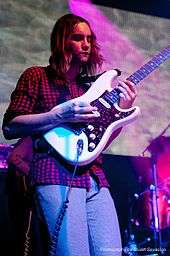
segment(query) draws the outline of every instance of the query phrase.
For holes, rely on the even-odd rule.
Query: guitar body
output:
[[[59,154],[61,156],[71,164],[75,164],[77,161],[78,149],[78,145],[81,141],[82,150],[80,155],[79,153],[78,165],[85,165],[91,162],[110,144],[115,137],[115,130],[118,135],[117,129],[135,120],[140,112],[139,107],[134,107],[127,109],[122,109],[118,106],[120,90],[112,88],[112,81],[118,74],[116,70],[111,70],[104,73],[95,81],[87,92],[80,97],[71,100],[71,102],[78,101],[90,103],[92,106],[96,106],[101,117],[95,118],[95,122],[91,121],[86,124],[70,124],[57,127],[46,133],[44,137],[47,141]],[[155,56],[138,70],[128,77],[127,79],[136,85],[162,64],[167,59],[170,57],[170,45],[169,45]]]
[[[112,83],[113,79],[117,76],[117,70],[109,70],[103,74],[96,80],[85,94],[77,98],[70,100],[71,102],[78,101],[90,103],[92,105],[97,107],[100,113],[100,117],[96,118],[94,122],[90,122],[86,124],[65,124],[57,127],[44,134],[44,137],[49,144],[67,161],[71,164],[75,164],[77,157],[77,143],[81,140],[83,144],[83,149],[81,154],[78,160],[78,165],[84,165],[88,164],[94,160],[112,141],[112,137],[115,131],[119,128],[135,120],[138,115],[140,111],[138,107],[134,107],[127,109],[122,109],[118,106],[117,99],[113,102],[116,96],[112,94],[112,99],[110,98],[110,94],[113,90]]]

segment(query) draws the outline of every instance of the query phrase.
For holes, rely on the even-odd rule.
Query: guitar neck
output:
[[[127,80],[131,81],[132,82],[136,85],[142,80],[147,77],[150,73],[160,66],[166,59],[170,57],[170,44],[169,46],[165,48],[159,53],[153,57],[150,61],[145,64],[138,70],[128,77]],[[119,97],[120,91],[119,89],[113,89],[112,91],[108,92],[105,93],[104,98],[107,101],[111,104],[113,104],[119,101],[120,95]]]
[[[159,53],[153,57],[150,61],[145,64],[138,70],[128,77],[127,80],[131,81],[132,82],[136,85],[142,80],[147,77],[150,73],[160,66],[166,59],[170,57],[170,46],[168,46]]]

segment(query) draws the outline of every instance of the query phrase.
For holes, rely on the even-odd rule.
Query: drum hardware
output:
[[[155,185],[151,184],[150,187],[150,200],[151,210],[152,216],[151,220],[150,227],[157,232],[159,232],[160,228],[158,227],[160,227],[159,214],[158,207],[158,203],[155,204],[155,201],[156,203],[158,198],[159,200],[158,190],[156,190],[157,187]]]
[[[150,214],[149,212],[148,215],[144,217],[146,225],[144,226],[149,226],[150,230],[152,230],[151,238],[150,236],[149,236],[145,238],[142,242],[138,243],[138,247],[141,248],[145,246],[149,242],[153,241],[153,247],[158,249],[160,248],[159,252],[163,255],[165,253],[160,249],[163,248],[162,241],[160,226],[159,209],[158,199],[160,198],[159,193],[157,181],[157,180],[156,159],[154,154],[152,154],[152,170],[153,184],[150,184],[149,188],[144,191],[136,196],[136,199],[139,200],[144,199],[144,204],[146,209],[148,206],[151,213],[151,217]],[[136,226],[140,227],[141,223],[139,219],[134,217],[130,221]],[[148,193],[149,195],[149,205],[148,205],[146,200],[148,200]]]
[[[137,194],[139,193],[135,193],[130,197],[129,195],[128,200],[128,226],[126,230],[125,228],[124,235],[125,246],[123,249],[124,254],[122,255],[129,256],[141,256],[139,255],[148,256],[159,256],[159,255],[154,253],[146,255],[147,251],[150,245],[152,248],[152,239],[153,235],[150,233],[145,235],[145,238],[142,238],[142,241],[139,241],[138,232],[141,228],[141,224],[134,215],[134,210],[136,207],[136,203],[141,197],[147,193],[151,191],[149,189]],[[153,188],[152,185],[151,188]]]
[[[154,227],[154,222],[152,219],[154,214],[155,218],[155,200],[152,195],[155,189],[154,185],[152,183],[149,188],[142,192],[138,194],[136,193],[128,197],[128,223],[127,227],[124,232],[124,243],[125,245],[123,249],[124,256],[146,256],[146,254],[149,256],[159,256],[164,255],[169,256],[167,253],[170,243],[169,244],[170,227],[169,223],[170,219],[170,214],[169,216],[170,210],[169,197],[166,195],[165,190],[158,189],[158,204],[160,205],[159,209],[160,225],[160,231],[163,239],[161,240],[163,241],[160,248],[155,246]],[[152,209],[152,205],[154,205],[154,209]],[[159,252],[157,255],[157,247]]]
[[[155,188],[152,183],[148,189],[138,194],[136,193],[132,195],[130,201],[128,198],[128,226],[124,232],[124,243],[125,245],[123,249],[124,256],[140,256],[140,255],[144,256],[148,255],[149,256],[156,256],[167,255],[165,248],[169,248],[169,238],[167,242],[162,242],[160,248],[157,240],[155,243],[154,225],[158,225],[158,219],[155,220],[156,215],[155,200],[153,193],[155,193]],[[158,189],[158,195],[159,205],[163,202],[166,203],[162,206],[166,208],[166,212],[169,213],[168,206],[169,198],[165,195],[165,191]],[[138,208],[138,205],[142,206],[143,202],[149,212],[145,212],[145,216],[141,215],[143,214],[142,210]],[[160,217],[160,229],[163,228],[162,220]],[[136,214],[140,216],[135,216],[134,213],[137,209],[141,210]],[[162,235],[162,230],[160,230],[160,231]],[[159,252],[157,255],[157,250]],[[169,229],[166,231],[169,232]],[[164,233],[163,236],[164,239]],[[136,218],[139,217],[141,218]]]
[[[133,231],[133,225],[134,221],[133,216],[133,209],[135,201],[138,199],[139,196],[136,192],[134,195],[133,193],[133,197],[131,200],[129,195],[128,197],[128,204],[129,208],[128,213],[128,226],[126,230],[124,232],[125,238],[125,242],[126,244],[124,248],[123,249],[124,255],[129,256],[138,256],[138,247],[136,242],[135,235]]]
[[[153,231],[153,233],[154,247],[159,249],[160,256],[164,254],[164,251],[160,249],[163,248],[162,238],[160,226],[159,207],[158,201],[159,197],[158,190],[158,186],[157,167],[157,162],[158,156],[161,152],[161,148],[159,142],[159,141],[163,136],[167,130],[170,126],[170,124],[167,125],[167,126],[161,133],[158,137],[151,141],[150,145],[146,147],[142,154],[143,156],[146,151],[150,152],[151,158],[151,168],[152,174],[153,184],[151,184],[149,188],[150,192],[150,196],[151,216],[151,220],[150,227]]]
[[[143,152],[143,157],[145,151],[150,151],[152,181],[150,183],[149,187],[143,191],[141,191],[145,188],[140,189],[141,193],[138,194],[136,193],[132,195],[134,196],[128,197],[128,227],[124,232],[124,236],[125,245],[124,249],[125,255],[129,256],[140,255],[142,249],[146,249],[150,247],[154,251],[146,252],[144,256],[156,256],[166,254],[166,248],[168,248],[169,242],[168,238],[167,246],[162,240],[162,236],[166,241],[164,234],[164,230],[160,229],[169,226],[168,230],[169,232],[170,225],[167,224],[170,223],[170,212],[169,197],[164,189],[160,190],[160,186],[158,189],[157,166],[157,161],[158,157],[161,152],[161,147],[156,144],[161,136],[165,138],[163,135],[170,126],[169,124],[160,135],[150,143],[150,144]],[[149,211],[143,220],[143,223],[149,222],[142,227],[141,222],[143,212],[142,211],[138,213],[139,217],[133,215],[137,208],[136,205],[138,202],[140,205],[141,198],[145,200],[145,210]]]

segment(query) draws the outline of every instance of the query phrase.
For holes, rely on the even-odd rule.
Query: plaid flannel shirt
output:
[[[60,79],[57,78],[55,71],[50,66],[44,67],[39,67],[35,66],[25,70],[18,81],[17,85],[11,95],[11,102],[4,116],[3,126],[15,117],[20,115],[41,113],[49,111],[55,106],[66,101],[79,96],[83,94],[87,91],[89,84],[81,82],[79,85],[75,84],[69,84]],[[51,156],[46,153],[40,153],[34,152],[30,173],[30,180],[32,185],[39,184],[52,184],[69,185],[70,183],[74,166],[69,165],[67,162],[56,157]],[[102,166],[102,154],[98,158],[88,165],[78,167],[77,171],[72,183],[73,187],[80,187],[90,189],[90,175],[94,177],[97,180],[100,187],[108,187],[109,185],[106,179]]]

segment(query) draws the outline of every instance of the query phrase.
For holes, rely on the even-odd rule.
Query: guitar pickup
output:
[[[111,105],[106,101],[102,98],[99,98],[100,103],[106,107],[106,108],[111,109]]]

